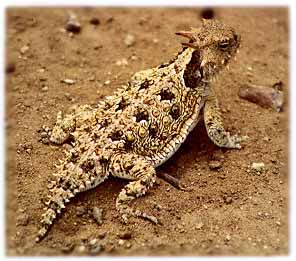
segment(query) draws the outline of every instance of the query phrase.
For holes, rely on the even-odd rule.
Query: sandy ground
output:
[[[115,207],[115,199],[126,181],[113,178],[92,190],[81,194],[70,203],[63,214],[55,223],[45,239],[39,245],[34,242],[47,190],[47,183],[54,169],[54,165],[62,155],[63,147],[51,145],[42,140],[40,131],[43,125],[53,126],[58,110],[65,110],[73,104],[96,104],[103,96],[111,94],[116,88],[125,83],[134,72],[157,65],[171,59],[180,48],[181,40],[173,34],[177,31],[200,25],[200,9],[151,8],[146,9],[67,8],[63,9],[9,8],[7,12],[6,47],[7,51],[6,98],[7,172],[6,211],[7,255],[87,255],[91,254],[110,255],[288,255],[288,102],[279,114],[271,109],[265,109],[238,97],[238,89],[242,84],[249,83],[271,86],[281,80],[287,102],[289,84],[288,69],[288,10],[276,8],[264,9],[232,8],[214,9],[215,16],[241,33],[242,40],[241,51],[229,71],[223,72],[214,87],[219,96],[226,128],[233,133],[248,136],[241,150],[223,150],[214,146],[206,135],[203,123],[197,126],[174,157],[158,170],[172,175],[194,189],[190,192],[179,191],[160,178],[157,183],[146,196],[137,201],[137,205],[160,218],[162,225],[155,226],[143,220],[135,219],[128,225],[122,225]],[[69,11],[74,11],[81,24],[81,32],[71,35],[63,30]],[[95,206],[103,208],[103,224],[99,226],[88,212]],[[266,170],[258,174],[249,170],[252,162],[263,162]],[[129,48],[123,41],[127,34],[135,35],[135,41]],[[76,80],[72,86],[60,81],[66,78]],[[219,169],[210,169],[212,160],[218,161]],[[97,26],[90,23],[91,18],[98,18],[100,22]],[[117,65],[123,59],[127,60],[127,65]],[[97,248],[89,250],[90,243]]]

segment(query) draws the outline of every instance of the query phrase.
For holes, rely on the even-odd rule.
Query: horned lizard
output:
[[[156,167],[168,160],[178,149],[199,120],[203,118],[209,138],[219,147],[234,148],[240,148],[240,139],[237,135],[232,136],[224,130],[217,100],[211,87],[211,83],[216,77],[223,67],[228,67],[229,61],[237,54],[240,43],[240,36],[231,28],[215,20],[203,20],[202,26],[198,29],[193,28],[189,31],[183,31],[175,33],[186,38],[190,41],[183,43],[182,49],[174,59],[157,67],[135,73],[126,86],[116,91],[114,95],[107,97],[94,108],[88,105],[73,106],[69,113],[64,116],[59,111],[50,139],[52,143],[61,144],[70,139],[73,147],[65,152],[65,156],[57,167],[56,180],[50,183],[50,191],[36,241],[40,241],[46,234],[53,222],[69,200],[78,193],[95,187],[104,181],[110,175],[126,179],[131,181],[121,190],[116,200],[116,208],[121,215],[123,222],[127,222],[130,216],[145,218],[155,224],[159,222],[156,217],[138,209],[131,208],[130,203],[136,198],[142,196],[152,187],[156,179]]]

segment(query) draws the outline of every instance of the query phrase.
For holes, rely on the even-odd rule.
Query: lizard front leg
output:
[[[154,167],[147,161],[143,158],[135,154],[117,154],[112,158],[110,163],[109,168],[110,173],[114,176],[123,178],[131,180],[122,190],[119,194],[116,200],[116,206],[117,210],[121,213],[124,224],[128,222],[128,218],[132,216],[137,217],[143,218],[148,220],[155,224],[159,223],[158,222],[157,218],[152,215],[150,215],[137,209],[130,208],[130,203],[135,199],[141,196],[145,195],[148,189],[152,187],[156,179],[156,173]]]
[[[239,149],[241,148],[240,144],[241,138],[236,135],[232,136],[224,129],[221,115],[220,110],[217,98],[212,95],[207,98],[207,99],[204,106],[204,120],[208,136],[212,140],[214,144],[220,147],[231,148],[235,148]]]

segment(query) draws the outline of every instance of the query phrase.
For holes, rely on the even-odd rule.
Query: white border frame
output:
[[[288,6],[290,10],[290,65],[289,69],[290,79],[290,86],[289,90],[290,96],[290,109],[289,113],[290,117],[290,125],[289,178],[289,247],[289,256],[269,257],[181,257],[183,259],[189,260],[204,259],[214,259],[227,260],[231,258],[233,260],[252,260],[256,259],[267,260],[296,260],[295,227],[295,222],[296,218],[295,213],[296,206],[295,191],[295,180],[294,173],[296,164],[295,157],[295,148],[296,144],[295,135],[295,113],[296,103],[292,103],[296,100],[296,93],[294,89],[296,76],[295,65],[296,58],[294,49],[291,47],[296,46],[295,35],[295,29],[296,1],[290,0],[273,1],[251,0],[242,0],[238,1],[228,0],[208,0],[200,1],[184,0],[180,1],[172,0],[105,0],[102,2],[96,2],[92,0],[63,0],[62,2],[57,0],[0,0],[0,48],[1,52],[0,59],[0,135],[0,183],[2,194],[0,197],[0,212],[1,216],[0,225],[1,230],[0,237],[0,242],[2,242],[0,257],[7,258],[14,260],[26,259],[31,257],[5,257],[6,240],[5,229],[5,137],[5,88],[4,84],[5,74],[4,70],[5,44],[5,11],[6,7],[47,6],[118,6],[126,7],[145,6],[189,7],[194,6],[237,6],[241,7],[256,6]],[[151,259],[148,257],[96,257],[104,260],[109,259],[118,259],[125,260],[136,259],[146,260]],[[77,260],[81,258],[88,259],[92,257],[70,257],[71,260]],[[166,259],[174,260],[181,259],[179,257],[166,257]],[[50,257],[39,257],[37,259],[48,260]],[[57,258],[62,260],[62,257]]]

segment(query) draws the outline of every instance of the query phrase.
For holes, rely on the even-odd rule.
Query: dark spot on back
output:
[[[171,107],[170,114],[174,120],[177,120],[180,116],[180,107],[176,104],[175,104]]]
[[[170,90],[166,89],[162,89],[160,93],[159,94],[161,97],[161,101],[164,100],[168,100],[170,101],[175,98],[175,96]]]
[[[91,136],[92,140],[94,140],[94,141],[98,139],[99,137],[97,133],[95,132],[93,132]]]
[[[140,109],[140,111],[139,109],[135,115],[136,119],[136,122],[141,122],[139,121],[144,120],[148,121],[149,117],[148,111],[144,110],[145,109]]]
[[[130,165],[125,166],[125,171],[127,171],[127,172],[131,170],[134,166],[133,164],[128,164]]]
[[[108,161],[105,157],[101,157],[99,160],[99,163],[102,165],[106,164]]]
[[[80,166],[83,170],[87,172],[88,171],[93,169],[95,165],[93,160],[91,159],[87,159],[89,160],[84,161]]]
[[[105,118],[104,119],[100,119],[98,122],[102,127],[106,127],[113,121],[111,119]]]
[[[159,69],[164,68],[170,65],[172,63],[166,63],[162,64],[159,66],[158,67]]]
[[[76,163],[79,157],[78,153],[76,152],[72,152],[71,154],[70,161],[74,163]]]
[[[114,131],[108,135],[108,138],[112,139],[112,141],[117,141],[122,139],[123,133],[121,130],[116,130]]]
[[[58,183],[63,183],[65,181],[65,177],[61,176],[59,176],[58,179]]]
[[[71,186],[71,184],[69,180],[66,180],[63,184],[63,189],[66,190],[70,188]]]
[[[90,126],[85,126],[84,129],[84,131],[89,132],[90,132]]]
[[[142,83],[141,84],[139,90],[144,89],[150,88],[148,87],[154,83],[154,81],[152,80],[146,80]]]
[[[149,134],[151,137],[155,137],[157,136],[158,128],[158,124],[155,122],[154,122],[150,124],[149,129],[148,127]]]
[[[173,139],[177,137],[178,135],[179,134],[175,133],[171,135],[171,139]]]
[[[177,74],[178,72],[179,74],[179,69],[177,65],[175,63],[174,68]]]
[[[124,147],[126,151],[128,151],[132,149],[133,147],[133,142],[131,141],[126,140],[124,144]]]

